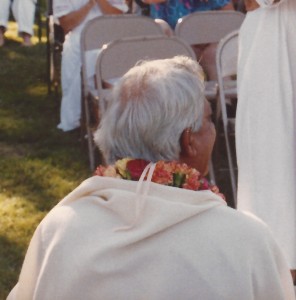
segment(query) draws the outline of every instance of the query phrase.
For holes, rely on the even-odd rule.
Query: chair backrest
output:
[[[238,51],[238,37],[239,31],[235,30],[223,37],[220,41],[217,48],[216,57],[216,62],[218,77],[218,81],[221,80],[222,81],[224,77],[227,77],[232,76],[237,74]]]
[[[89,75],[92,75],[92,69],[95,64],[98,50],[103,47],[103,45],[111,41],[125,37],[157,35],[164,35],[161,27],[151,18],[143,16],[128,14],[123,14],[121,15],[103,15],[90,20],[85,26],[81,34],[81,51],[82,73],[82,82],[84,97],[86,97],[88,93],[88,79]]]
[[[81,46],[84,51],[94,50],[95,49],[102,48],[103,45],[113,40],[128,37],[138,36],[155,35],[162,35],[164,34],[160,26],[151,18],[145,16],[141,16],[132,14],[123,14],[121,15],[103,15],[95,18],[89,21],[84,28],[81,35]]]
[[[184,17],[179,19],[175,29],[175,34],[184,40],[191,45],[195,45],[209,43],[214,43],[219,42],[221,38],[222,38],[234,30],[239,29],[245,17],[243,13],[236,11],[206,11],[204,12],[195,12]]]
[[[236,207],[236,200],[237,190],[236,186],[235,163],[235,157],[232,153],[229,137],[230,129],[229,125],[231,120],[234,125],[235,118],[229,116],[227,112],[226,103],[226,98],[237,98],[237,91],[236,80],[230,80],[229,77],[237,74],[238,56],[238,35],[239,31],[235,30],[224,37],[220,41],[217,48],[216,57],[216,62],[218,82],[219,97],[222,117],[223,127],[224,134],[230,175],[230,179],[233,198],[234,207]]]
[[[107,82],[115,78],[120,78],[132,67],[140,60],[149,59],[160,59],[171,58],[177,55],[184,55],[196,59],[195,53],[190,46],[177,37],[157,36],[153,36],[149,37],[141,37],[127,38],[114,41],[104,46],[98,57],[96,65],[96,77],[97,87],[100,101],[101,113],[105,107],[104,98],[106,89],[104,87],[104,82]],[[101,106],[102,103],[103,109]]]

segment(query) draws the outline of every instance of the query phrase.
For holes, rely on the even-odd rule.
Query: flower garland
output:
[[[184,163],[179,163],[175,161],[158,161],[155,166],[155,169],[151,181],[155,183],[196,191],[199,190],[210,190],[221,197],[225,200],[224,195],[220,193],[217,186],[209,184],[208,180],[201,176],[200,172]],[[125,159],[118,160],[114,165],[104,166],[98,166],[93,175],[101,176],[119,178],[129,180],[138,181],[145,168],[150,162],[142,159],[123,158]]]

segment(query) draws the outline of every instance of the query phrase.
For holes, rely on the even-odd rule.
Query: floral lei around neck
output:
[[[224,195],[220,193],[218,187],[209,183],[207,179],[201,176],[200,172],[184,163],[180,163],[175,161],[158,161],[155,166],[155,169],[151,181],[155,183],[191,190],[195,191],[202,190],[209,190],[218,195],[225,201]],[[108,177],[119,178],[127,180],[138,181],[145,168],[150,162],[142,159],[122,158],[124,159],[117,160],[114,165],[103,166],[103,165],[98,166],[93,175]]]

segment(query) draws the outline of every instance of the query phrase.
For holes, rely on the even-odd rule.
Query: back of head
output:
[[[192,128],[195,132],[201,127],[204,105],[204,93],[202,69],[197,62],[189,58],[180,56],[169,59],[139,62],[136,66],[129,70],[113,88],[109,106],[102,118],[100,126],[95,135],[95,142],[102,151],[107,163],[113,163],[118,159],[126,157],[140,158],[154,162],[160,160],[178,160],[180,152],[180,145],[179,140],[184,128]]]

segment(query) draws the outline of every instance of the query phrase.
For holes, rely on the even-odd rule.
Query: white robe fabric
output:
[[[12,9],[13,15],[18,25],[18,32],[25,32],[33,36],[34,32],[33,31],[33,27],[35,18],[36,0],[13,0],[12,5]],[[0,17],[0,26],[7,28],[7,25],[9,17],[10,10],[10,6],[11,0],[1,0]]]
[[[96,17],[102,15],[102,13],[98,5],[95,5],[91,10],[81,24],[66,35],[63,47],[61,71],[62,94],[62,98],[60,116],[60,124],[57,126],[64,131],[70,131],[80,126],[81,112],[81,65],[80,42],[80,38],[81,32],[87,22]],[[79,9],[90,1],[88,0],[53,0],[53,7],[54,17],[57,19],[62,16],[66,15],[71,12]],[[124,0],[107,0],[111,5],[125,12],[126,12],[128,8]],[[95,59],[92,64],[95,65]]]
[[[257,0],[261,7],[248,13],[240,30],[239,41],[238,84],[238,102],[236,120],[236,139],[238,170],[238,209],[252,212],[268,224],[284,252],[291,268],[296,270],[296,108],[296,0],[282,0],[276,4],[271,4],[272,1]]]
[[[223,300],[237,299],[244,300],[290,300],[295,299],[291,275],[284,257],[266,225],[255,217],[249,216],[227,207],[221,198],[209,191],[195,192],[151,183],[137,223],[129,227],[134,222],[137,205],[142,198],[136,194],[137,182],[95,176],[85,181],[56,206],[45,218],[38,227],[33,237],[26,255],[18,283],[7,298],[9,300],[100,300],[178,300],[182,299]]]

